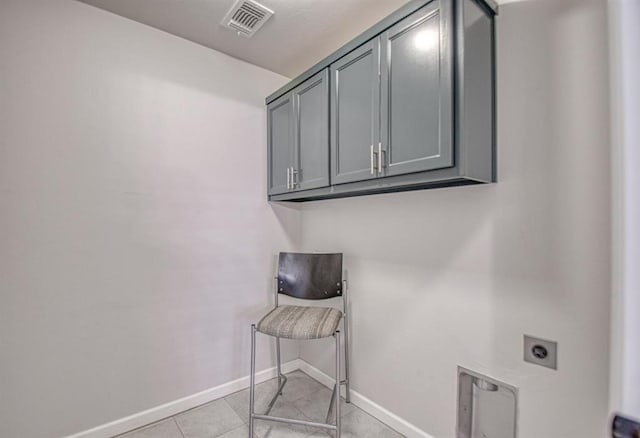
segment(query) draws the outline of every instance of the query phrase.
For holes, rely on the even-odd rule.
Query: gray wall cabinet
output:
[[[325,187],[329,186],[329,148],[328,70],[326,69],[307,80],[285,95],[267,105],[268,135],[269,195],[273,195]]]
[[[452,115],[453,102],[452,85],[453,77],[451,49],[451,34],[449,26],[449,8],[441,8],[439,2],[433,2],[389,29],[382,35],[381,116],[382,145],[380,154],[384,175],[396,175],[444,168],[453,166]]]
[[[293,190],[305,190],[329,186],[329,181],[329,112],[328,101],[329,85],[328,70],[325,69],[293,90],[294,108],[294,157]]]
[[[495,82],[494,17],[497,9],[487,0],[413,0],[267,98],[269,145],[269,199],[275,201],[302,201],[427,188],[495,182]]]
[[[380,39],[375,38],[331,65],[331,163],[333,184],[338,184],[375,178],[377,174],[375,157],[380,137],[380,88],[379,84],[380,66]]]
[[[294,156],[293,150],[294,126],[294,119],[293,100],[291,94],[287,94],[271,103],[267,106],[268,132],[268,154],[269,170],[268,174],[269,184],[269,194],[274,195],[288,192],[291,185],[291,179],[290,174]]]

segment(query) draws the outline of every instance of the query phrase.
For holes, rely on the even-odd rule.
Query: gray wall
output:
[[[353,308],[353,389],[438,438],[453,437],[455,424],[456,368],[459,364],[520,387],[519,438],[582,437],[606,437],[609,359],[610,257],[610,184],[607,20],[605,0],[538,0],[503,3],[498,20],[498,184],[353,198],[312,203],[303,206],[303,249],[310,251],[344,251],[351,284]],[[559,371],[538,367],[522,362],[522,335],[526,333],[559,341]],[[330,345],[303,345],[300,357],[328,373],[332,373]]]
[[[274,253],[299,245],[299,212],[266,204],[266,143],[264,97],[285,82],[285,78],[142,25],[72,0],[1,0],[0,13],[0,436],[25,438],[61,436],[93,427],[248,375],[249,323],[269,306]],[[258,370],[272,365],[266,344],[261,344]],[[297,347],[287,349],[286,360],[297,357]]]

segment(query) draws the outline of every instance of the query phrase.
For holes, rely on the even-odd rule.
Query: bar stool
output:
[[[347,283],[343,278],[342,263],[342,254],[326,254],[280,253],[275,291],[275,308],[268,313],[256,324],[251,324],[250,420],[249,437],[254,438],[254,420],[263,420],[315,427],[336,431],[336,438],[340,438],[341,429],[340,408],[340,387],[345,384],[346,402],[350,403],[349,366],[349,342],[347,318],[348,314]],[[268,415],[286,384],[287,378],[281,371],[280,338],[306,340],[325,338],[331,336],[335,337],[336,347],[336,380],[330,402],[325,423],[320,423]],[[276,338],[276,353],[278,388],[265,413],[261,414],[255,413],[255,347],[256,331]],[[330,307],[288,305],[278,306],[279,293],[303,300],[319,300],[342,297],[343,311]],[[344,317],[344,345],[345,379],[341,381],[341,334],[338,328],[340,322]],[[335,414],[335,425],[329,423],[332,407]]]

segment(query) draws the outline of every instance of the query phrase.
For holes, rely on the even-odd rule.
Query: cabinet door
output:
[[[328,104],[328,69],[325,69],[302,84],[293,91],[295,118],[294,166],[295,170],[294,186],[295,190],[305,190],[315,188],[325,187],[329,185],[329,130],[328,117],[329,113]]]
[[[373,157],[371,155],[372,146],[377,147],[379,140],[379,105],[380,101],[379,60],[380,38],[375,38],[347,55],[331,65],[331,149],[332,183],[336,184],[364,180],[376,177],[375,170],[372,170]]]
[[[453,166],[452,119],[452,58],[449,25],[450,21],[450,2],[434,1],[387,30],[382,36],[381,51],[381,90],[381,135],[384,152],[384,174],[388,176],[444,168]]]
[[[268,153],[268,181],[269,195],[278,194],[287,192],[289,189],[289,171],[293,162],[293,141],[294,121],[293,102],[291,93],[289,93],[274,101],[267,106]]]

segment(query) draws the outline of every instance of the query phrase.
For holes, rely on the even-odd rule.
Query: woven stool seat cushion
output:
[[[292,306],[286,305],[275,308],[261,319],[257,326],[258,331],[265,334],[282,338],[297,339],[315,339],[327,337],[334,334],[342,316],[342,312],[334,308],[320,307]]]

